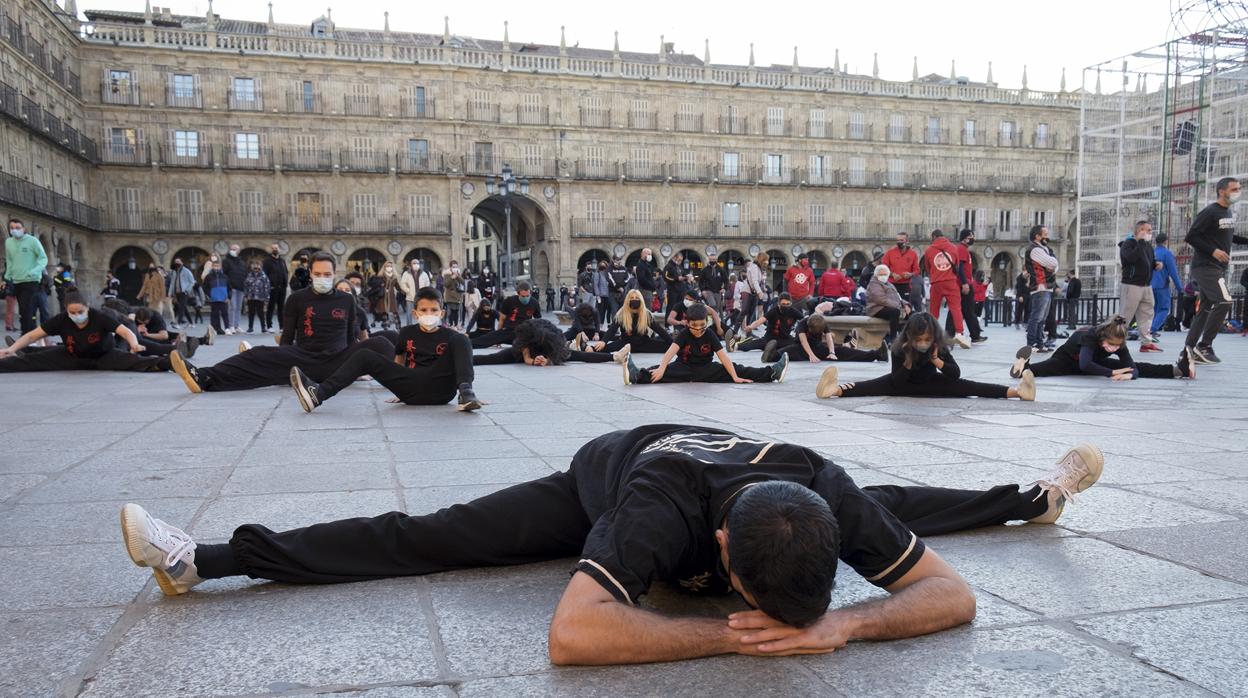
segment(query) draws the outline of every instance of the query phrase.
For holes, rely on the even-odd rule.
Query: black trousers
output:
[[[287,292],[285,283],[275,283],[271,289],[270,296],[265,318],[267,327],[276,327],[280,328],[283,315],[285,301]]]
[[[982,336],[982,330],[975,312],[975,307],[974,294],[973,293],[964,293],[960,295],[960,303],[963,320],[966,330],[972,339]],[[951,337],[954,333],[954,329],[952,314],[947,314],[945,326],[947,332]],[[897,329],[892,329],[891,332],[895,333]]]
[[[1066,320],[1068,329],[1075,329],[1076,327],[1078,311],[1078,298],[1066,298]]]
[[[331,375],[355,353],[364,351],[373,352],[391,360],[395,354],[394,344],[383,338],[374,337],[354,343],[340,352],[328,355],[309,352],[296,346],[258,346],[248,351],[237,354],[211,367],[202,367],[198,369],[201,387],[207,391],[222,391],[243,390],[288,384],[290,369],[296,365],[313,380],[319,382],[323,381]]]
[[[176,348],[176,344],[179,337],[178,333],[170,333],[168,342],[163,342],[145,337],[141,336],[137,337],[138,342],[144,349],[141,355],[148,356],[167,356]]]
[[[472,352],[466,337],[457,334],[458,341],[452,341],[451,352],[455,376],[448,376],[437,366],[408,368],[371,351],[356,352],[326,379],[319,384],[319,397],[323,400],[329,399],[360,377],[367,374],[380,383],[404,403],[410,405],[435,405],[446,404],[456,397],[459,385],[473,383]]]
[[[897,384],[890,374],[871,380],[842,384],[843,391],[841,397],[889,396],[936,397],[966,397],[1007,398],[1008,386],[976,382],[960,378],[956,379],[941,377],[927,383],[907,383]]]
[[[186,324],[191,324],[191,319],[188,308],[188,294],[183,292],[176,292],[173,294],[174,308],[174,312],[175,322],[182,322]]]
[[[630,351],[635,354],[644,353],[665,353],[672,344],[653,336],[646,336],[639,335],[630,337],[621,337],[607,343],[604,352],[617,352],[626,344],[630,345]]]
[[[265,302],[261,300],[249,300],[246,302],[248,314],[248,332],[252,332],[254,328],[254,323],[258,317],[260,321],[262,331],[267,331],[269,327],[269,322],[266,317],[265,308]]]
[[[197,572],[203,579],[239,575],[290,583],[323,584],[427,574],[465,568],[513,565],[553,560],[579,555],[592,526],[578,495],[576,465],[572,469],[512,487],[426,515],[412,516],[399,512],[323,523],[279,533],[256,524],[237,527],[228,544],[197,546],[196,557]],[[1003,485],[984,491],[886,485],[861,488],[919,536],[932,536],[1035,518],[1047,510],[1047,499],[1038,487],[1022,493],[1018,485]]]
[[[38,282],[25,282],[14,284],[17,299],[19,316],[19,328],[22,335],[34,330],[38,324],[36,317],[38,310],[37,296],[40,290]]]
[[[472,344],[473,348],[487,348],[502,344],[510,345],[514,342],[515,334],[514,327],[487,332],[472,339]]]
[[[885,307],[876,311],[874,317],[888,321],[890,326],[889,337],[895,337],[901,328],[901,309]],[[947,321],[946,325],[951,325],[952,321],[951,317]],[[965,308],[964,310],[964,322],[966,317]]]
[[[507,348],[491,354],[476,355],[472,357],[472,364],[477,365],[502,365],[524,363],[514,350]],[[599,352],[591,352],[571,351],[566,361],[572,361],[588,363],[605,363],[613,360],[609,353]]]
[[[684,382],[717,383],[733,383],[732,379],[723,365],[715,361],[699,366],[694,366],[682,361],[676,360],[669,363],[659,383],[680,383]],[[738,377],[752,380],[757,383],[766,383],[774,381],[775,375],[770,367],[748,367],[734,363],[734,369]],[[640,370],[637,384],[647,384],[652,382],[651,373],[659,367],[656,366]]]
[[[1029,368],[1036,377],[1041,377],[1071,375],[1083,375],[1077,362],[1062,352],[1055,352],[1044,361],[1030,364]],[[1138,369],[1139,378],[1153,378],[1172,379],[1176,378],[1173,364],[1153,364],[1137,362],[1133,365]]]
[[[224,334],[224,328],[230,326],[228,302],[215,301],[210,303],[211,307],[210,323],[214,330],[219,334]]]
[[[1224,270],[1202,266],[1192,268],[1190,274],[1199,287],[1199,310],[1192,319],[1191,327],[1186,337],[1185,346],[1211,346],[1214,339],[1221,330],[1232,305],[1232,299],[1225,281]]]
[[[170,363],[166,356],[142,356],[119,350],[111,351],[98,358],[78,358],[73,356],[62,346],[44,348],[37,351],[23,352],[15,356],[0,359],[0,373],[75,370],[97,370],[143,372],[158,372],[170,370]]]
[[[765,349],[767,343],[773,340],[777,341],[777,348],[782,349],[798,343],[792,336],[778,338],[765,336],[761,338],[755,338],[742,343],[737,346],[737,351],[746,351],[761,350]]]
[[[835,361],[844,362],[874,362],[880,359],[879,351],[857,349],[847,346],[837,347]],[[809,361],[809,357],[799,343],[794,343],[786,348],[781,352],[788,355],[790,361]],[[827,345],[823,342],[811,343],[811,350],[821,361],[827,358],[829,354]]]

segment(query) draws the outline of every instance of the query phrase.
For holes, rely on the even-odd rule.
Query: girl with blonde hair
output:
[[[626,293],[623,305],[615,315],[612,324],[603,338],[607,342],[603,351],[617,352],[627,345],[631,345],[631,353],[665,353],[673,341],[669,332],[651,313],[640,290],[632,289]]]

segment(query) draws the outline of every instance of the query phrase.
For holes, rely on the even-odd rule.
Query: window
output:
[[[429,158],[429,142],[425,139],[409,139],[407,145],[407,153],[410,166],[419,167],[427,167]]]
[[[368,114],[372,103],[371,86],[367,84],[355,83],[350,86],[347,96],[347,106],[351,113],[356,114]]]
[[[976,119],[967,119],[964,121],[963,136],[963,144],[968,145],[976,145],[977,127]]]
[[[784,115],[785,111],[783,107],[774,107],[767,107],[766,120],[766,133],[769,135],[786,135]]]
[[[648,223],[652,221],[653,211],[653,202],[646,200],[632,201],[632,209],[633,221],[637,223]]]
[[[740,157],[739,153],[733,152],[724,152],[723,157],[722,176],[729,178],[739,177],[740,171],[739,165],[740,161]]]
[[[741,220],[741,206],[739,202],[725,202],[722,206],[722,216],[723,226],[728,227],[739,227]]]
[[[1017,222],[1017,218],[1012,210],[1008,209],[999,209],[997,225],[999,231],[1013,231]]]
[[[1035,210],[1032,216],[1032,225],[1051,226],[1053,219],[1053,211]]]
[[[604,148],[600,146],[588,146],[585,151],[586,163],[587,167],[598,170],[604,167],[605,158],[604,157]]]
[[[860,233],[865,231],[866,217],[865,206],[861,205],[851,205],[847,207],[847,218],[851,231]]]
[[[606,219],[605,206],[605,200],[586,200],[585,205],[585,211],[586,219],[590,221],[603,221]]]
[[[852,112],[850,115],[847,137],[851,139],[863,139],[867,138],[866,130],[865,115],[863,112]]]
[[[541,100],[541,95],[536,93],[527,93],[522,96],[519,114],[519,118],[522,123],[540,123],[544,120],[543,116]]]
[[[903,206],[893,206],[888,209],[887,219],[889,226],[895,231],[901,231],[905,224],[906,214],[906,208]]]
[[[898,142],[908,140],[906,121],[905,115],[895,113],[890,115],[888,133],[888,140]]]
[[[522,96],[522,106],[524,111],[536,111],[541,109],[541,95],[536,93],[527,93]]]
[[[199,144],[198,139],[199,133],[195,131],[174,131],[173,143],[175,156],[180,157],[193,158],[198,156],[198,148]]]
[[[239,102],[254,102],[257,96],[254,78],[249,78],[234,77],[233,82],[233,92],[235,99]]]
[[[536,174],[540,174],[540,170],[542,163],[542,153],[540,144],[526,143],[523,147],[522,161],[526,171]]]
[[[351,204],[353,216],[356,221],[366,221],[375,220],[378,215],[378,195],[373,193],[358,193],[351,196]]]
[[[931,144],[936,144],[941,143],[941,119],[937,116],[928,116],[926,122],[925,142]]]
[[[601,97],[587,97],[582,111],[582,126],[588,126],[599,127],[608,126],[608,113],[603,109]]]
[[[493,151],[491,142],[475,142],[473,148],[473,159],[474,169],[480,172],[484,172],[493,173]]]
[[[301,94],[304,112],[315,112],[315,96],[313,82],[306,80],[302,82]]]
[[[943,219],[944,213],[943,208],[935,207],[927,207],[925,214],[925,219],[924,221],[926,226],[933,229],[939,227],[943,224]]]
[[[694,178],[696,167],[696,157],[694,151],[688,150],[683,150],[678,152],[678,173],[682,179],[690,179]]]
[[[965,229],[970,229],[978,233],[982,232],[987,223],[987,209],[983,208],[977,209],[962,209],[961,214],[961,227]]]
[[[824,109],[820,108],[810,109],[808,135],[811,137],[819,137],[821,138],[826,136],[826,113]]]
[[[1036,139],[1035,146],[1041,148],[1049,147],[1050,132],[1048,123],[1038,123],[1036,126],[1035,141]]]
[[[179,99],[193,99],[196,95],[196,83],[195,76],[190,74],[174,74],[172,77],[172,93],[174,98]]]
[[[887,182],[890,187],[905,187],[905,164],[903,159],[892,158],[888,160],[888,178]]]
[[[240,214],[247,217],[259,217],[263,210],[263,192],[259,191],[240,191],[238,194],[238,205]]]
[[[181,225],[194,229],[202,228],[203,199],[201,190],[175,189],[175,195],[176,206]]]
[[[653,117],[648,100],[640,99],[632,99],[629,117],[629,124],[631,128],[636,128],[649,129],[654,128]]]
[[[849,169],[849,184],[852,186],[865,186],[866,182],[866,162],[864,157],[851,157]]]
[[[131,83],[131,75],[130,71],[113,69],[108,71],[108,77],[110,88],[113,93],[125,92],[129,91]]]
[[[297,134],[295,138],[296,151],[303,156],[315,156],[317,149],[317,136],[309,134]]]
[[[412,89],[412,101],[415,108],[415,116],[420,117],[426,116],[427,105],[426,88],[422,86],[417,86]]]
[[[426,219],[432,216],[433,210],[432,195],[426,194],[409,194],[407,197],[407,205],[409,217],[413,219]]]
[[[782,178],[783,168],[783,156],[779,154],[767,154],[765,157],[765,172],[768,179],[775,180]]]
[[[700,118],[697,112],[697,105],[692,103],[681,103],[678,107],[676,122],[676,126],[677,130],[686,131],[695,131],[701,129]]]
[[[1000,141],[999,145],[1004,146],[1011,146],[1016,145],[1016,124],[1012,121],[1002,121],[1000,124]]]
[[[973,185],[977,184],[982,173],[982,163],[977,160],[967,160],[963,162],[963,176],[967,183]]]
[[[638,147],[631,148],[631,165],[633,170],[633,174],[644,175],[650,173],[650,152],[648,148]]]
[[[321,225],[321,193],[310,193],[304,192],[295,194],[294,201],[294,212],[299,226],[315,229]]]
[[[259,139],[258,134],[252,133],[235,133],[235,156],[241,160],[258,160],[260,156],[259,151]]]
[[[808,178],[811,183],[819,183],[824,181],[827,176],[828,170],[828,156],[818,155],[812,155],[809,159],[809,169]]]
[[[809,221],[813,224],[818,224],[823,225],[826,221],[826,206],[823,204],[810,204],[808,207],[808,215]]]
[[[772,203],[767,205],[766,210],[766,224],[773,225],[783,224],[785,209],[784,204]]]
[[[117,155],[133,155],[136,151],[138,143],[138,133],[136,129],[132,128],[122,128],[114,127],[109,130],[109,146],[113,153]]]
[[[696,222],[697,206],[696,202],[688,201],[681,201],[678,206],[679,216],[679,221],[686,224]]]
[[[113,212],[117,217],[117,222],[123,226],[130,227],[136,226],[139,220],[140,192],[139,188],[113,188],[111,194]]]

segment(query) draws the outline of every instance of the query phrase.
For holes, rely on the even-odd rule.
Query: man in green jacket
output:
[[[33,330],[36,326],[36,299],[43,273],[48,265],[48,258],[39,240],[35,236],[26,234],[22,221],[12,217],[8,222],[9,238],[5,240],[5,263],[4,280],[12,285],[18,301],[20,320],[20,329],[23,335]]]

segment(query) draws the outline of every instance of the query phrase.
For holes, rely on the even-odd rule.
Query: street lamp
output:
[[[486,178],[486,190],[488,195],[493,196],[497,195],[503,198],[506,224],[506,256],[505,273],[501,274],[505,285],[511,285],[514,289],[514,281],[512,251],[511,197],[519,190],[520,194],[527,196],[529,189],[529,181],[525,178],[516,179],[510,164],[504,163],[500,176],[490,175]]]

